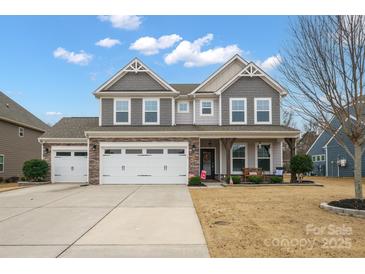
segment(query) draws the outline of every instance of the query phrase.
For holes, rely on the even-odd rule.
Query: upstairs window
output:
[[[143,123],[146,124],[159,124],[159,100],[157,99],[145,99],[143,102]]]
[[[258,124],[270,124],[272,123],[271,118],[272,114],[271,113],[271,98],[255,98],[255,123]]]
[[[189,113],[189,102],[187,101],[182,101],[178,102],[178,113]]]
[[[18,129],[18,133],[19,137],[24,137],[24,128],[20,127]]]
[[[246,110],[247,106],[246,101],[247,103],[246,98],[231,98],[230,101],[230,123],[233,124],[246,124]]]
[[[203,116],[212,116],[213,114],[213,101],[211,100],[201,100],[200,103],[200,115]]]
[[[130,124],[130,100],[121,100],[119,99],[115,101],[115,124]]]

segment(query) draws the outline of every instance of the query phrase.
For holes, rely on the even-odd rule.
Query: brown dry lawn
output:
[[[19,186],[18,183],[0,183],[0,192],[9,191],[9,190],[13,190],[25,187],[26,186]]]
[[[321,202],[345,198],[352,198],[354,194],[353,182],[349,179],[333,179],[314,177],[315,182],[325,185],[323,187],[305,186],[293,187],[288,186],[248,187],[229,187],[217,189],[209,188],[189,189],[203,229],[211,257],[360,257],[365,258],[365,219],[338,215],[323,210],[318,207]],[[307,232],[307,226],[325,229],[320,233]],[[335,230],[344,235],[330,235]],[[351,229],[350,235],[346,234]]]

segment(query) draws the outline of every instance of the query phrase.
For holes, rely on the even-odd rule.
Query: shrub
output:
[[[192,186],[196,186],[201,185],[201,180],[200,176],[194,176],[193,178],[192,176],[189,180],[189,184],[187,185]]]
[[[248,176],[249,183],[250,182],[257,184],[262,182],[263,181],[263,177],[262,176],[252,175],[253,176]]]
[[[10,177],[5,180],[6,183],[17,183],[19,181],[19,177],[15,176],[11,177]]]
[[[23,175],[23,178],[22,176],[20,180],[24,182],[25,180],[26,182],[26,179]]]
[[[234,184],[240,184],[241,182],[241,177],[239,176],[231,176],[233,183]]]
[[[43,160],[34,159],[32,160],[26,161],[23,166],[23,172],[26,179],[32,181],[44,181],[47,175],[48,170],[48,166],[47,162]]]
[[[279,176],[274,176],[270,178],[271,183],[282,183],[283,182],[283,178]]]
[[[3,183],[4,179],[3,177],[0,177],[0,183]]]
[[[313,163],[311,157],[308,155],[298,154],[293,157],[290,162],[290,170],[296,174],[299,182],[303,182],[302,181],[303,174],[307,172],[311,172],[313,169]]]

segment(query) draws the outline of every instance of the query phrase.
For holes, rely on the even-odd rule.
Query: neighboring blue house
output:
[[[307,154],[311,156],[314,164],[313,174],[320,176],[347,177],[354,176],[354,162],[351,157],[345,150],[336,140],[333,136],[333,134],[323,131],[318,137],[310,148],[308,149]],[[365,152],[362,158],[362,176],[365,176]],[[345,137],[344,139],[351,151],[353,152],[353,147],[349,139]],[[339,127],[339,123],[334,119],[332,122],[334,126]],[[336,134],[343,134],[342,129]]]

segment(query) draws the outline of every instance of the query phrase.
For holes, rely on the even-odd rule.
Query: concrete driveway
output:
[[[32,187],[0,193],[0,257],[209,257],[205,239],[188,190],[186,186],[171,185],[167,186],[94,186],[80,187],[76,185],[57,184]]]

